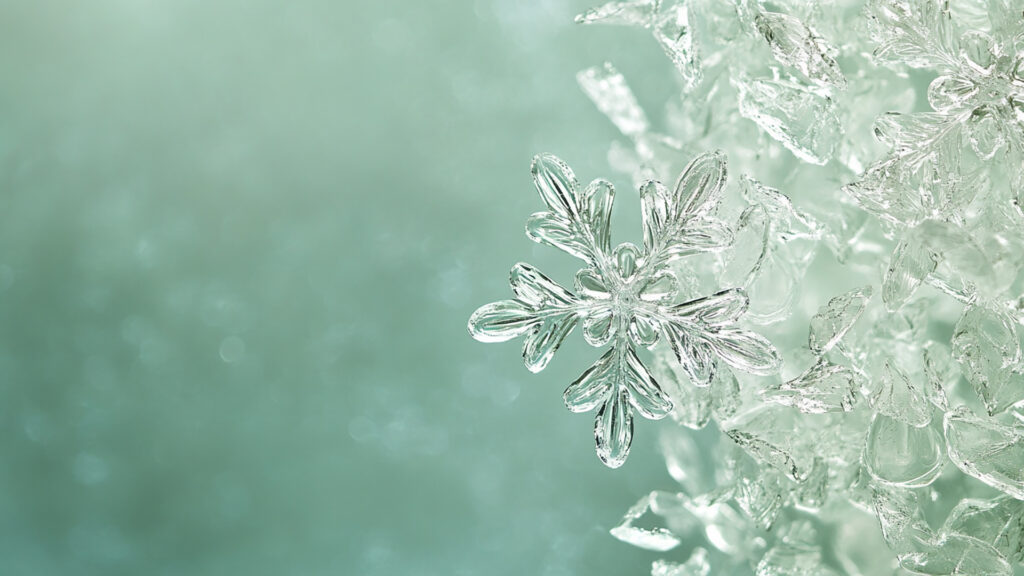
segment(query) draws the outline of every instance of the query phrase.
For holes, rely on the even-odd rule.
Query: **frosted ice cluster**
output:
[[[645,494],[611,532],[616,539],[667,555],[652,565],[651,576],[736,575],[1011,575],[1024,561],[1024,254],[1024,0],[777,0],[644,0],[603,4],[576,17],[582,25],[620,25],[654,37],[669,63],[639,72],[672,75],[677,88],[656,128],[620,72],[609,62],[578,73],[580,88],[623,135],[609,147],[608,166],[636,184],[643,217],[642,244],[610,242],[613,185],[602,179],[583,186],[565,163],[551,155],[538,155],[531,171],[544,208],[527,222],[527,237],[583,261],[570,290],[526,263],[514,266],[510,280],[514,298],[482,306],[469,321],[471,335],[487,343],[524,336],[523,357],[530,371],[541,371],[576,326],[601,355],[565,389],[564,402],[574,413],[596,410],[595,435],[599,459],[612,468],[624,465],[633,439],[635,413],[665,423],[643,427],[656,434],[674,485]]]

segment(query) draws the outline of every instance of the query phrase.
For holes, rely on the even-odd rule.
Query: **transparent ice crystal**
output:
[[[510,282],[515,298],[484,305],[471,316],[468,327],[473,337],[483,342],[499,342],[525,335],[523,354],[527,368],[536,373],[544,368],[569,333],[581,322],[584,339],[592,346],[606,349],[599,359],[564,391],[565,405],[573,412],[597,411],[595,433],[598,457],[611,468],[624,464],[632,442],[634,409],[647,419],[663,419],[674,407],[637,352],[638,348],[652,348],[663,338],[690,379],[707,386],[716,374],[716,359],[734,368],[756,374],[772,374],[779,366],[778,354],[766,338],[736,326],[749,303],[742,289],[727,289],[705,297],[678,302],[679,281],[669,264],[688,255],[722,250],[732,242],[731,229],[713,215],[726,181],[726,158],[717,151],[696,158],[686,167],[672,190],[657,181],[646,182],[640,191],[643,219],[643,246],[625,243],[612,247],[609,227],[615,191],[609,181],[597,180],[582,188],[568,165],[552,155],[537,156],[532,165],[533,182],[548,210],[532,215],[527,224],[528,238],[559,249],[583,261],[585,266],[576,275],[573,293],[528,264],[517,264],[511,271]]]
[[[1011,575],[1024,564],[1024,162],[1024,0],[633,0],[606,3],[577,16],[577,23],[635,27],[653,36],[667,58],[651,65],[649,78],[675,82],[662,115],[634,92],[623,73],[609,63],[585,69],[576,76],[581,89],[623,136],[607,153],[610,167],[629,176],[640,190],[645,242],[612,247],[606,233],[612,186],[599,180],[582,190],[564,164],[545,156],[537,161],[537,185],[550,210],[531,219],[527,234],[585,260],[571,291],[522,264],[513,271],[515,299],[486,306],[475,314],[470,329],[481,340],[502,340],[523,334],[526,365],[539,371],[571,329],[581,321],[587,342],[604,350],[599,360],[565,391],[566,404],[574,411],[597,409],[598,454],[611,466],[622,464],[632,436],[632,412],[661,419],[658,444],[675,487],[648,492],[611,532],[621,541],[655,551],[697,550],[686,563],[678,555],[654,563],[652,575]],[[683,169],[682,161],[709,149],[726,149],[736,178],[726,186],[724,153],[704,154]],[[682,169],[684,174],[673,191],[656,182]]]

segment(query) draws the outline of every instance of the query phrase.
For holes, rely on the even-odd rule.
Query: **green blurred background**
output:
[[[576,27],[571,18],[591,4],[585,0],[425,2],[198,0],[0,1],[0,280],[0,574],[126,574],[591,575],[645,573],[653,556],[612,539],[606,531],[647,490],[672,486],[656,452],[656,425],[641,420],[630,462],[617,472],[603,468],[593,452],[592,417],[568,414],[560,390],[595,358],[576,335],[545,372],[533,376],[522,366],[517,343],[487,346],[470,340],[464,324],[477,305],[508,296],[507,271],[519,259],[535,263],[565,283],[574,263],[525,239],[522,224],[541,205],[527,174],[531,155],[548,150],[565,158],[583,179],[611,176],[622,192],[617,230],[640,231],[629,183],[608,170],[605,153],[616,132],[575,87],[575,71],[613,59],[651,111],[672,89],[672,69],[653,41],[640,31]]]

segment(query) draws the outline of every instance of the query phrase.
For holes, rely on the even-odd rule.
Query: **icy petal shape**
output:
[[[576,325],[578,317],[572,312],[545,318],[524,341],[523,354],[525,364],[530,371],[535,373],[543,370],[552,358],[560,345]]]
[[[571,220],[579,215],[578,195],[580,186],[575,174],[567,164],[560,159],[550,154],[543,154],[535,157],[531,167],[535,187],[548,207],[559,216]]]
[[[935,576],[1012,576],[1013,570],[1009,563],[990,545],[969,536],[958,534],[942,535],[935,542],[923,543],[920,551],[899,555],[901,565],[908,570],[921,574]]]
[[[715,373],[715,365],[709,348],[689,333],[689,328],[676,324],[673,329],[666,330],[665,335],[670,347],[674,354],[694,385],[704,387],[708,386]]]
[[[575,288],[581,297],[598,300],[609,300],[612,296],[611,291],[607,286],[600,272],[591,268],[585,268],[577,272],[575,279]]]
[[[468,328],[473,338],[485,342],[500,342],[525,334],[523,353],[525,363],[532,372],[539,372],[546,366],[564,339],[577,324],[576,297],[532,266],[520,263],[513,267],[510,276],[510,284],[518,299],[502,301],[486,305],[474,312],[469,321]],[[540,309],[549,309],[543,315]]]
[[[647,182],[641,189],[645,248],[655,262],[668,261],[691,253],[705,243],[712,249],[717,248],[719,243],[731,241],[731,235],[715,227],[714,221],[696,219],[705,215],[718,204],[727,176],[727,164],[724,154],[718,151],[702,155],[692,161],[684,170],[672,192],[656,181]],[[696,242],[695,233],[710,240]]]
[[[741,289],[727,289],[709,296],[695,299],[672,307],[669,313],[674,319],[696,322],[713,327],[724,326],[735,323],[745,313],[750,301]]]
[[[632,348],[627,348],[625,355],[626,370],[628,375],[625,381],[625,385],[629,391],[629,401],[645,418],[658,419],[665,417],[672,409],[672,403],[666,396],[650,373],[640,360]]]
[[[626,136],[635,137],[646,132],[651,125],[621,73],[616,70],[611,63],[606,63],[602,66],[589,68],[578,73],[577,80],[583,91],[595,104],[600,111]]]
[[[550,211],[533,214],[527,224],[527,236],[536,242],[550,245],[593,264],[597,263],[598,251],[608,249],[610,214],[615,192],[610,183],[597,179],[582,190],[574,173],[561,159],[549,154],[535,156],[531,168],[535,186]]]
[[[584,191],[585,197],[586,223],[589,227],[593,237],[596,250],[607,253],[611,247],[611,217],[615,194],[614,187],[607,180],[597,179],[589,184]]]
[[[601,358],[564,391],[564,399],[567,407],[574,412],[587,412],[606,402],[608,393],[613,390],[626,392],[628,402],[646,418],[659,419],[667,415],[672,409],[672,404],[631,347],[612,347]]]
[[[928,425],[931,419],[932,406],[926,399],[922,390],[901,370],[893,364],[891,360],[887,360],[883,366],[877,389],[871,394],[871,403],[877,412],[891,417],[914,427],[923,427]]]
[[[528,264],[518,263],[512,269],[510,273],[510,286],[518,299],[536,308],[568,308],[576,305],[577,299],[573,294],[545,275],[536,268]]]
[[[739,93],[739,108],[741,115],[753,121],[772,137],[781,143],[802,161],[823,166],[832,158],[835,144],[841,131],[831,100],[796,84],[780,80],[753,80],[740,76],[734,80]]]
[[[968,140],[974,152],[983,160],[992,160],[1007,144],[1007,139],[1004,130],[1014,128],[1005,126],[996,113],[987,106],[975,109],[972,113],[967,125]]]
[[[798,19],[786,14],[770,12],[761,12],[755,16],[755,25],[759,34],[767,41],[776,60],[783,64],[794,68],[814,83],[821,85],[832,85],[843,88],[846,82],[836,62],[829,54],[837,51]]]
[[[631,1],[613,1],[591,9],[575,17],[575,22],[582,24],[609,24],[648,27],[657,13],[661,0],[635,0]]]
[[[642,301],[656,303],[674,300],[678,292],[679,283],[674,274],[669,270],[663,270],[641,283],[637,289],[637,294]]]
[[[949,458],[965,473],[1018,499],[1024,499],[1024,450],[1024,430],[1018,427],[1012,427],[974,416],[963,408],[946,414],[944,424]]]
[[[966,378],[982,398],[990,415],[1001,412],[1011,405],[1024,399],[1024,379],[1009,370],[1020,362],[1022,352],[1014,320],[1005,312],[979,305],[972,305],[967,307],[955,327],[952,342],[953,354]]]
[[[1003,52],[993,37],[979,30],[968,30],[959,39],[959,54],[974,71],[984,73],[989,72],[996,62],[996,53]],[[997,15],[991,6],[990,11],[990,18]]]
[[[652,564],[651,576],[709,576],[710,572],[710,566],[708,558],[708,552],[704,549],[699,547],[694,549],[689,558],[686,562],[681,564],[659,560],[654,561]]]
[[[928,90],[928,100],[932,107],[938,112],[944,113],[965,107],[979,92],[979,87],[970,78],[960,74],[939,76],[930,83]]]
[[[658,17],[654,26],[654,36],[683,78],[685,89],[690,89],[700,83],[703,77],[701,62],[697,43],[694,37],[694,27],[690,20],[689,10],[686,4],[679,3],[667,9],[662,15]]]
[[[925,247],[917,243],[904,240],[899,243],[892,256],[889,267],[883,280],[882,291],[882,298],[888,310],[893,311],[898,310],[913,294],[928,275],[936,269],[938,257]]]
[[[810,350],[820,356],[825,354],[843,338],[863,312],[872,293],[871,286],[864,286],[833,298],[814,315],[810,321],[809,344]]]
[[[607,399],[598,412],[595,419],[595,436],[598,456],[604,464],[611,468],[618,468],[624,463],[628,455],[632,440],[633,426],[632,411],[629,407],[628,392],[624,389],[618,389]]]
[[[781,360],[776,350],[768,340],[757,333],[736,329],[720,329],[705,334],[704,338],[708,345],[721,360],[733,367],[748,373],[760,375],[769,375],[777,372],[781,364]]]
[[[504,300],[485,305],[476,310],[469,319],[468,328],[472,336],[480,342],[500,342],[509,340],[527,333],[534,329],[541,321],[535,310],[518,300]]]
[[[857,386],[853,373],[846,367],[830,363],[821,358],[817,363],[795,379],[764,390],[762,394],[767,401],[796,408],[802,412],[818,414],[829,412],[847,412],[853,409],[856,399]]]
[[[659,335],[660,322],[654,318],[643,314],[634,314],[630,321],[629,328],[629,334],[630,338],[636,345],[647,348],[650,348],[657,342]]]
[[[968,535],[990,544],[1011,563],[1018,564],[1024,561],[1024,501],[1007,496],[1001,496],[990,500],[966,499],[960,501],[949,514],[942,528],[942,533]]]
[[[610,374],[615,356],[615,349],[610,349],[603,356],[564,391],[563,397],[566,407],[573,412],[588,412],[605,403],[615,384],[614,378]]]
[[[583,324],[584,338],[589,345],[596,347],[603,347],[609,343],[616,333],[616,319],[610,307],[594,307],[584,319]]]
[[[692,520],[684,505],[683,496],[655,490],[642,498],[627,511],[619,525],[611,529],[611,535],[623,542],[645,549],[664,552],[673,549],[682,542],[676,531],[685,534]],[[637,521],[649,514],[660,517],[662,523],[669,526],[656,526],[648,528],[636,526]],[[683,529],[679,530],[680,525]]]
[[[941,473],[944,456],[942,448],[943,439],[936,429],[930,426],[920,428],[912,426],[883,414],[876,414],[871,423],[863,457],[864,463],[874,479],[891,485],[912,488],[922,487],[931,484]]]

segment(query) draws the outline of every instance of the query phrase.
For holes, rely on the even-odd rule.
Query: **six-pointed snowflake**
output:
[[[773,373],[779,366],[778,354],[765,338],[734,326],[749,304],[741,289],[724,290],[708,297],[677,303],[678,281],[669,264],[687,255],[723,249],[733,241],[730,229],[713,215],[726,180],[726,158],[719,151],[700,156],[686,167],[673,191],[653,180],[640,187],[643,213],[643,247],[625,242],[612,249],[609,225],[615,191],[609,182],[599,179],[582,189],[570,168],[552,155],[537,156],[532,165],[534,183],[549,210],[532,215],[527,224],[527,236],[537,242],[556,247],[584,261],[586,266],[575,275],[575,293],[564,288],[532,266],[520,263],[512,268],[510,283],[516,298],[484,305],[471,316],[468,327],[474,339],[493,343],[525,335],[523,354],[526,365],[533,373],[542,370],[577,323],[582,322],[584,339],[594,347],[608,347],[601,357],[565,390],[564,401],[572,412],[585,412],[599,407],[594,428],[598,455],[610,468],[623,465],[632,441],[633,410],[650,419],[662,419],[674,407],[637,354],[637,348],[651,348],[663,337],[695,385],[707,385],[714,375],[716,357],[733,367],[756,374]]]

